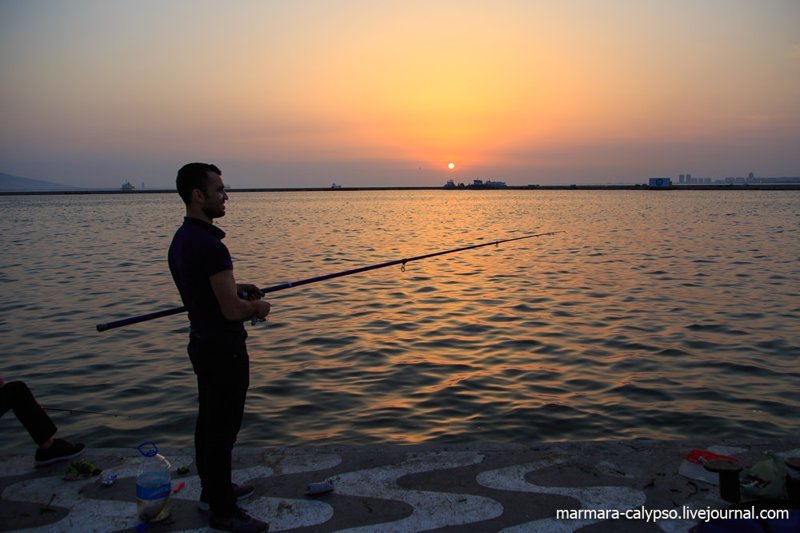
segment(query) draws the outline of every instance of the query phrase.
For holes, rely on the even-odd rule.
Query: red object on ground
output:
[[[718,454],[705,450],[693,450],[685,457],[688,461],[699,464],[703,464],[712,460],[726,460],[738,463],[739,461],[737,458],[729,456]]]

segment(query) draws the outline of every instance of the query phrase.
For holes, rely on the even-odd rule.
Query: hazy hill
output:
[[[53,191],[78,190],[77,187],[70,186],[57,183],[39,180],[35,180],[2,173],[0,173],[0,192],[16,192],[39,191]]]

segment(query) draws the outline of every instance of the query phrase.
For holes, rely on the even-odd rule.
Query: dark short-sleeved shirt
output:
[[[170,271],[181,296],[184,305],[188,311],[192,334],[202,340],[218,342],[242,342],[248,337],[242,321],[229,321],[224,316],[211,286],[209,278],[220,272],[233,269],[232,259],[226,246],[222,243],[225,233],[219,228],[202,220],[185,216],[183,225],[178,229],[174,236],[168,252],[168,259]]]

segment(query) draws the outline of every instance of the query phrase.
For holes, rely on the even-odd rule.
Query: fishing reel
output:
[[[247,300],[251,300],[251,297],[255,295],[255,292],[243,289],[238,292],[238,296],[243,299]],[[255,316],[250,319],[251,326],[255,326],[258,322],[265,322],[268,320],[265,318],[260,318]],[[257,291],[258,295],[262,294],[260,290]]]

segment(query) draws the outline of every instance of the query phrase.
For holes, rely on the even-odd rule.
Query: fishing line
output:
[[[352,275],[396,265],[401,265],[401,271],[405,271],[405,265],[410,262],[493,245],[497,246],[503,243],[564,233],[564,231],[549,232],[486,242],[443,251],[434,252],[413,257],[394,260],[382,263],[305,279],[293,282],[288,282],[260,289],[261,295],[341,277]],[[186,312],[186,306],[174,308],[96,325],[97,332],[101,332],[121,327]]]
[[[60,408],[48,406],[41,406],[44,410],[48,411],[52,411],[67,412],[71,414],[87,414],[107,416],[123,418],[129,418],[129,415],[123,415],[114,413],[86,410],[73,409],[65,408]]]

